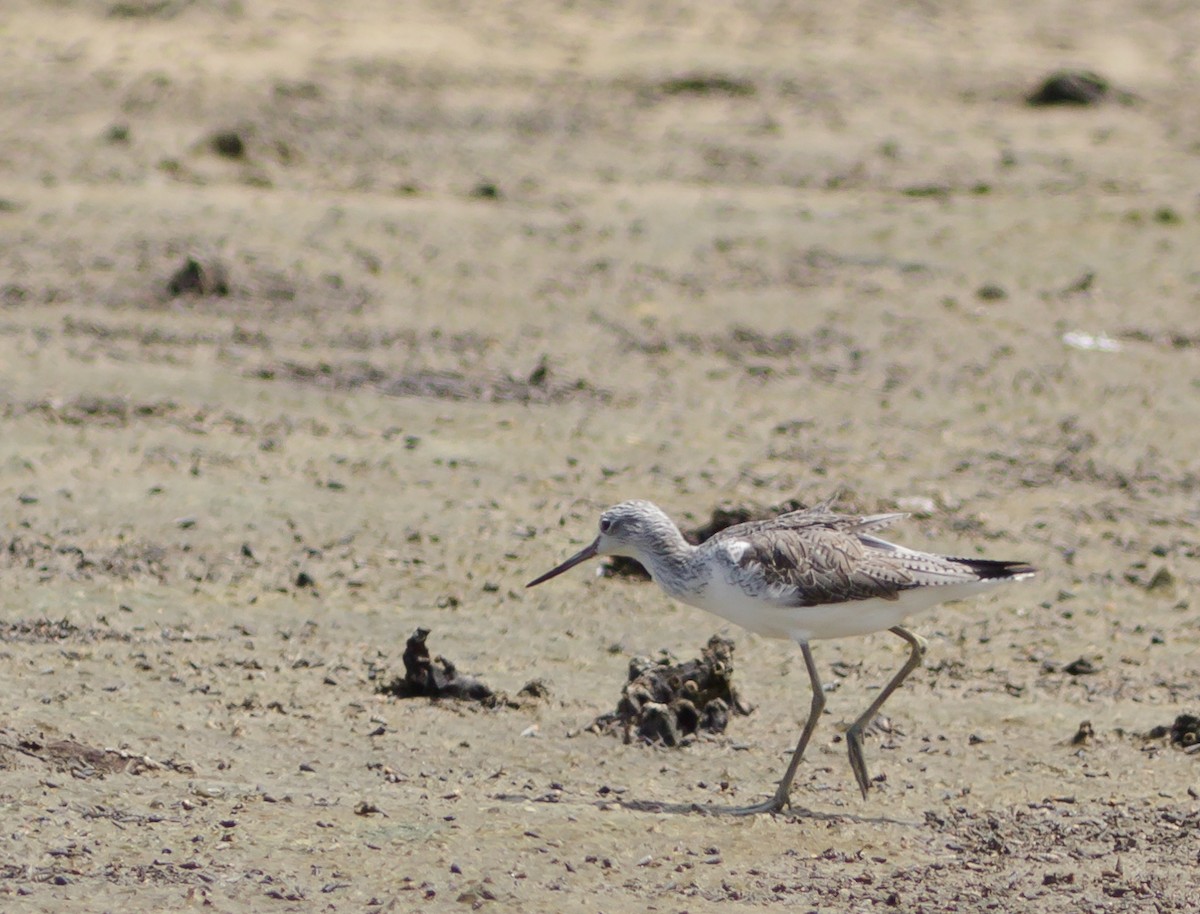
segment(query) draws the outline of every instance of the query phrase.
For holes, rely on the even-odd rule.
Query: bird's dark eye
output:
[[[599,529],[602,534],[606,534],[610,533],[613,527],[613,522],[607,518],[602,518],[599,524]]]

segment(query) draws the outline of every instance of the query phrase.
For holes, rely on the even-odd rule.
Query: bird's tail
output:
[[[980,580],[1020,580],[1036,575],[1037,569],[1032,565],[1024,562],[992,560],[968,558],[954,558],[953,561],[968,567],[977,575]]]

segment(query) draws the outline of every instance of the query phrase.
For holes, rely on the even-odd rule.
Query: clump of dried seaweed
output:
[[[624,686],[616,710],[598,717],[587,729],[599,733],[621,731],[627,743],[636,738],[646,742],[677,746],[691,741],[698,732],[724,733],[731,714],[749,714],[752,709],[740,697],[732,681],[734,644],[731,640],[714,635],[703,650],[701,657],[680,663],[665,652],[658,659],[634,658],[630,664],[628,681]]]

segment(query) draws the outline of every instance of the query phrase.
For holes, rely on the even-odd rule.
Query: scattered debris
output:
[[[1061,70],[1052,74],[1043,81],[1041,85],[1026,98],[1027,103],[1032,106],[1075,105],[1093,105],[1103,101],[1109,90],[1109,84],[1105,79],[1090,71]]]
[[[1063,671],[1073,676],[1096,674],[1100,668],[1090,660],[1081,656],[1080,658],[1064,666]]]
[[[169,278],[166,288],[170,297],[179,297],[185,295],[225,297],[231,294],[227,270],[223,263],[214,259],[204,263],[194,256],[189,255],[184,262]]]
[[[57,621],[46,619],[17,620],[0,622],[0,643],[11,642],[29,643],[71,641],[86,643],[104,640],[131,641],[131,634],[104,627],[81,628],[65,618]]]
[[[1188,714],[1180,714],[1170,726],[1156,726],[1146,733],[1146,739],[1160,739],[1168,736],[1171,743],[1181,746],[1190,751],[1200,751],[1196,749],[1200,742],[1200,717]]]
[[[627,743],[637,738],[646,742],[677,746],[685,743],[699,731],[722,733],[727,727],[730,713],[746,715],[753,709],[742,700],[732,682],[734,641],[714,635],[703,650],[701,658],[678,663],[666,652],[656,660],[635,657],[630,663],[628,681],[624,687],[616,711],[598,716],[587,729],[597,733],[612,732],[620,727]]]
[[[549,698],[550,690],[548,685],[545,680],[538,678],[526,683],[517,693],[519,698],[523,697],[538,700],[544,700]]]
[[[1074,885],[1075,881],[1075,875],[1073,872],[1061,873],[1048,872],[1043,875],[1042,886]]]
[[[0,733],[0,753],[14,753],[35,759],[57,770],[69,773],[77,779],[102,778],[108,775],[124,772],[135,775],[152,770],[168,770],[187,773],[195,771],[191,765],[173,760],[162,763],[143,755],[123,750],[91,747],[72,739],[46,740],[39,736],[23,736],[4,728]]]
[[[1090,743],[1094,736],[1094,730],[1093,726],[1089,720],[1084,720],[1080,724],[1076,732],[1069,743],[1074,746],[1081,746]]]

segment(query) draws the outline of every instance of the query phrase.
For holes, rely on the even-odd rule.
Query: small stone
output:
[[[240,159],[244,157],[246,152],[246,145],[241,135],[236,131],[221,131],[213,135],[211,139],[211,147],[217,154],[227,158]]]
[[[542,700],[549,698],[550,694],[550,690],[548,685],[545,680],[539,678],[528,681],[517,693],[518,697]]]
[[[1174,588],[1175,580],[1174,576],[1166,566],[1160,566],[1146,585],[1146,590],[1149,592],[1168,591]]]
[[[214,296],[223,297],[229,294],[230,288],[225,267],[221,263],[214,261],[203,263],[194,256],[189,256],[167,281],[167,293],[173,297],[178,297],[183,295]]]
[[[1179,213],[1173,208],[1169,206],[1162,206],[1154,211],[1154,219],[1157,223],[1165,225],[1175,225],[1180,224],[1183,220]]]
[[[1091,71],[1075,71],[1063,70],[1052,74],[1033,92],[1025,100],[1032,106],[1071,105],[1097,105],[1107,95],[1109,88],[1107,81]]]
[[[897,499],[896,505],[900,510],[919,517],[928,517],[936,512],[936,504],[933,498],[922,496],[907,496]]]
[[[116,145],[123,145],[130,143],[131,133],[129,125],[124,123],[113,123],[105,132],[104,137],[107,142]]]
[[[471,190],[469,196],[476,199],[497,200],[501,199],[502,195],[501,191],[495,183],[488,181],[481,181]]]

